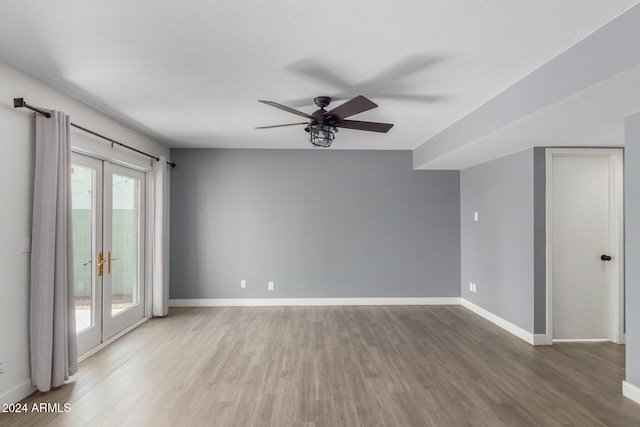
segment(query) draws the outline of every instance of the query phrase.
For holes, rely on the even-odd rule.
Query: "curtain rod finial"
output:
[[[14,103],[14,108],[20,108],[25,107],[25,105],[24,98],[15,98],[13,99]]]
[[[176,163],[174,162],[167,162],[167,164],[168,164],[172,167],[170,168],[174,168],[176,167]]]

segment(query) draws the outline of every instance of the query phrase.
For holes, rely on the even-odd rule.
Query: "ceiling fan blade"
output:
[[[393,126],[393,124],[382,123],[376,122],[360,121],[352,120],[343,120],[340,122],[336,123],[335,127],[342,128],[353,129],[355,130],[370,131],[382,133],[387,133]]]
[[[308,114],[294,109],[272,101],[261,100],[257,100],[260,102],[271,106],[291,113],[307,118],[311,118],[312,117]]]
[[[378,94],[377,97],[382,98],[403,101],[419,103],[435,103],[445,101],[447,100],[447,97],[438,95],[425,95],[403,94]]]
[[[401,81],[412,75],[417,74],[427,68],[431,67],[444,60],[444,57],[440,56],[423,54],[419,54],[407,57],[395,63],[371,78],[361,84],[363,88],[372,89],[378,87],[385,87]]]
[[[291,126],[300,125],[305,125],[310,124],[307,122],[302,122],[298,123],[293,123],[287,124],[275,125],[267,126],[255,127],[255,129],[265,129],[274,128]]]
[[[324,116],[333,116],[339,119],[343,119],[377,107],[375,103],[361,95],[358,95],[341,105],[329,111],[324,113]]]
[[[288,66],[288,69],[296,73],[309,80],[314,80],[314,83],[319,82],[323,84],[329,84],[339,89],[344,89],[348,88],[352,85],[340,77],[331,70],[327,68],[321,63],[310,58]]]

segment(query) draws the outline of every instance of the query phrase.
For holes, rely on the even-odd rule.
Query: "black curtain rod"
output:
[[[157,157],[122,143],[95,132],[70,122],[70,125],[76,128],[88,133],[106,140],[110,142],[149,157],[157,161],[161,160]],[[26,108],[36,112],[43,115],[49,119],[52,115],[48,112],[39,108],[31,106],[25,102],[23,98],[14,98],[14,108]],[[173,168],[177,165],[173,162],[165,162]]]

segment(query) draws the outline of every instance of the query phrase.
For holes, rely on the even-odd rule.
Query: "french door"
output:
[[[145,173],[77,153],[72,153],[72,189],[74,288],[78,354],[82,355],[144,318],[144,283]]]

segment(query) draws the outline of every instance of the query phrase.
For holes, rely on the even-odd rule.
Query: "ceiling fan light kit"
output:
[[[377,104],[360,95],[329,111],[324,108],[330,104],[332,98],[325,96],[319,96],[314,99],[315,104],[320,108],[311,115],[271,101],[258,100],[261,102],[271,106],[309,119],[309,122],[295,123],[280,125],[258,127],[255,129],[263,129],[306,124],[305,131],[309,132],[309,140],[313,146],[326,148],[330,147],[339,128],[343,128],[384,133],[388,132],[394,124],[348,120],[346,118],[377,107]]]
[[[328,148],[331,144],[335,138],[335,134],[338,130],[335,126],[329,125],[325,125],[313,124],[315,125],[310,125],[305,128],[305,131],[309,132],[309,140],[314,146],[319,147],[323,147]]]

